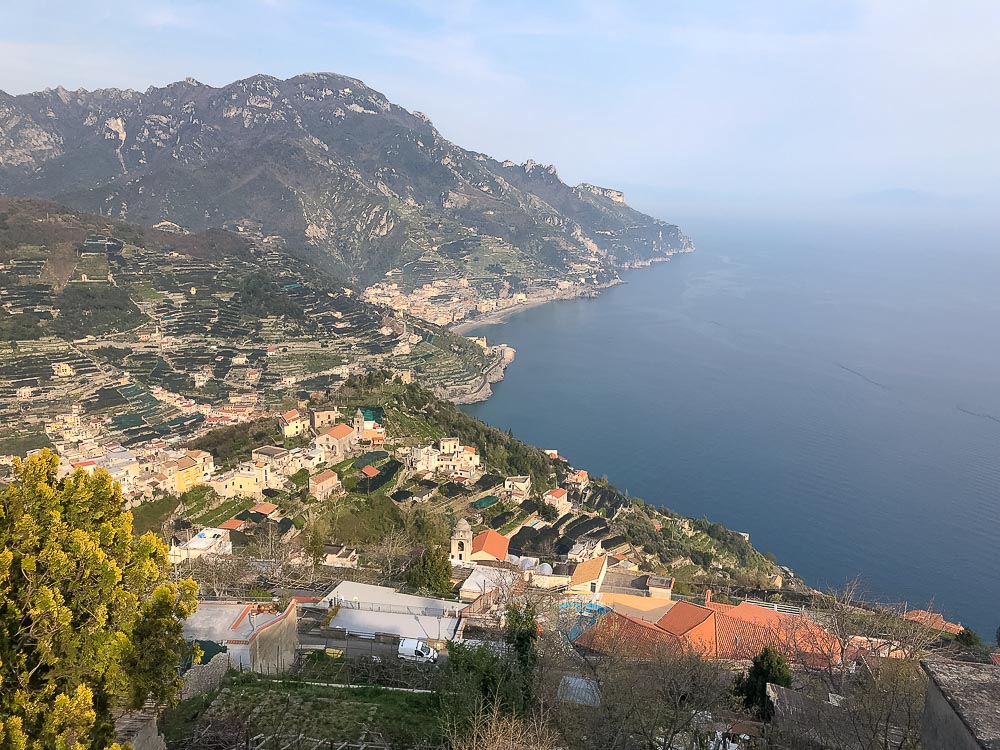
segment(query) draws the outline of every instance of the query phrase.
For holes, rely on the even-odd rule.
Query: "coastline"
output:
[[[465,335],[470,331],[483,326],[495,325],[503,322],[518,313],[556,301],[583,298],[592,298],[597,296],[604,290],[625,283],[621,278],[607,283],[580,288],[564,294],[548,294],[536,297],[530,297],[525,302],[501,309],[482,314],[470,319],[466,319],[452,326],[449,330],[458,335]]]
[[[528,298],[525,302],[465,319],[449,327],[450,332],[460,335],[465,335],[470,331],[483,326],[495,325],[504,322],[517,313],[555,301],[583,298],[593,298],[598,296],[605,290],[627,282],[619,277],[606,283],[573,288],[570,292],[546,294]],[[619,265],[620,270],[634,270],[651,267],[653,264],[669,262],[675,255],[695,252],[694,246],[674,250],[662,256],[658,256]]]

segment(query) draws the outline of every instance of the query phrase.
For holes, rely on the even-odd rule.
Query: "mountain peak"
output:
[[[150,225],[166,221],[194,230],[251,222],[265,236],[278,236],[296,251],[325,263],[328,270],[362,284],[384,279],[389,272],[407,288],[446,278],[477,278],[486,295],[509,294],[530,284],[605,282],[615,277],[614,265],[641,262],[688,247],[678,228],[628,208],[621,192],[585,184],[573,189],[562,182],[555,167],[529,160],[520,166],[460,147],[441,136],[426,115],[399,107],[358,79],[327,72],[311,72],[284,79],[260,73],[217,88],[191,78],[141,93],[130,90],[65,91],[1,98],[5,115],[0,121],[0,193],[44,196],[102,216]]]

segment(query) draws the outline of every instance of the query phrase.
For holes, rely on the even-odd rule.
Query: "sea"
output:
[[[698,251],[622,274],[625,282],[596,298],[561,301],[522,311],[503,322],[469,332],[517,348],[516,359],[488,401],[463,407],[473,415],[543,449],[555,449],[577,467],[607,479],[633,496],[692,517],[705,517],[739,531],[817,588],[839,587],[859,575],[871,597],[916,608],[931,607],[992,641],[1000,616],[1000,246],[989,233],[946,223],[827,220],[772,221],[720,220],[682,223]]]

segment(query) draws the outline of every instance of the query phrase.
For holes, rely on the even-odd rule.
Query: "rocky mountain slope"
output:
[[[516,288],[523,281],[571,279],[598,282],[614,279],[616,266],[647,262],[691,247],[677,227],[629,208],[620,192],[586,184],[570,187],[561,181],[553,167],[502,161],[460,148],[443,137],[423,114],[406,111],[356,79],[326,73],[301,75],[283,81],[261,74],[217,89],[190,79],[143,92],[113,89],[67,91],[62,87],[13,97],[0,91],[0,193],[51,198],[75,208],[148,226],[165,220],[193,230],[251,222],[266,235],[282,235],[291,250],[356,283],[369,284],[391,271],[409,288],[432,280],[444,269],[453,276],[499,280]]]

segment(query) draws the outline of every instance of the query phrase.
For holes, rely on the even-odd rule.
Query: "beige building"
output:
[[[504,490],[511,494],[515,498],[519,498],[523,499],[528,497],[531,492],[531,480],[530,476],[513,476],[505,478],[504,486]]]
[[[309,486],[310,494],[320,500],[326,499],[335,493],[341,490],[342,486],[337,473],[331,470],[327,470],[309,478]]]
[[[543,496],[543,500],[548,504],[554,507],[560,516],[572,510],[572,503],[569,499],[567,490],[561,487],[557,487],[546,492]]]
[[[317,432],[334,425],[337,421],[340,415],[340,410],[336,407],[325,407],[312,410],[311,415],[312,427]]]
[[[271,478],[271,473],[264,463],[245,463],[235,469],[211,479],[210,485],[222,498],[230,498],[239,496],[262,500],[264,489],[268,489]]]
[[[306,432],[309,428],[309,419],[297,409],[293,409],[283,414],[279,417],[279,425],[285,438],[292,438],[300,436]]]
[[[598,592],[603,582],[607,569],[607,556],[605,555],[578,564],[572,572],[566,594],[585,594]]]
[[[318,435],[316,439],[316,446],[324,452],[328,460],[342,458],[354,450],[358,439],[357,432],[348,424],[337,424],[324,428]]]

